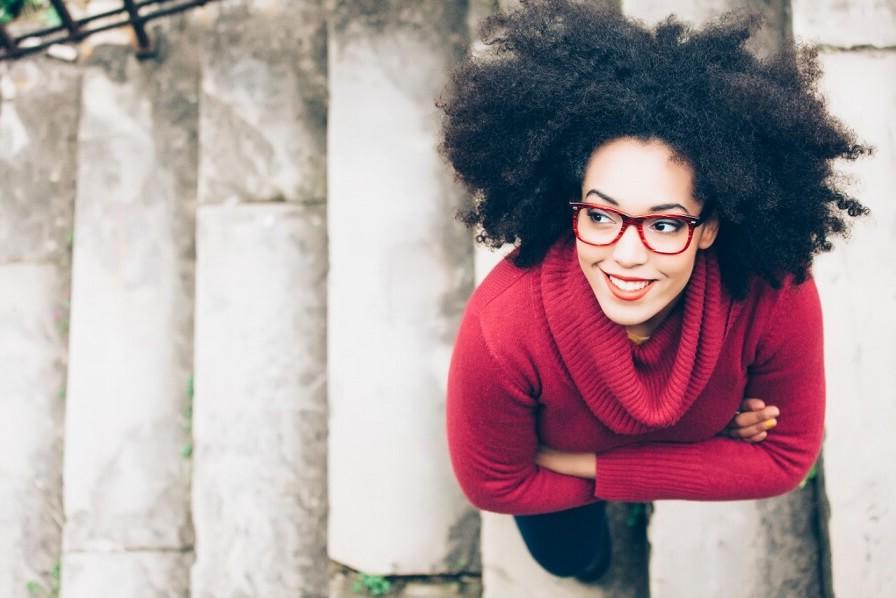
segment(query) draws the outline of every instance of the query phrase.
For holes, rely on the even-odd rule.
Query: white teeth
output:
[[[651,281],[627,281],[608,275],[608,277],[613,284],[618,288],[624,291],[637,291],[646,287]]]

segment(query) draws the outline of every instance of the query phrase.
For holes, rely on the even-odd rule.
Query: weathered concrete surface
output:
[[[896,252],[893,224],[896,220],[896,204],[892,201],[896,178],[896,52],[865,51],[822,53],[821,58],[824,75],[820,86],[831,110],[876,150],[876,154],[842,170],[856,180],[852,189],[872,211],[872,216],[854,227],[854,237],[817,261],[816,276],[824,310],[828,393],[827,432],[825,447],[825,484],[831,511],[829,526],[834,589],[837,596],[883,597],[891,595],[896,584],[896,511],[892,508],[896,491],[896,445],[891,425],[896,415],[893,389],[896,385],[896,351],[890,341],[896,334],[896,312],[892,309],[896,290],[896,271],[891,258]]]
[[[78,127],[80,75],[74,66],[38,58],[28,58],[16,62],[0,71],[0,76],[7,81],[2,87],[13,97],[3,97],[0,109],[0,241],[0,263],[26,261],[31,263],[52,262],[64,266],[69,263],[69,240],[73,210],[75,179],[77,173],[75,142]]]
[[[325,164],[326,154],[326,33],[320,0],[227,0],[207,6],[205,15],[209,22],[203,53],[200,174],[199,194],[201,203],[244,201],[320,201],[326,194]]]
[[[464,571],[472,566],[478,540],[478,518],[461,494],[450,469],[444,431],[444,396],[450,353],[462,309],[472,287],[472,248],[469,235],[454,219],[461,193],[436,151],[440,119],[433,103],[466,45],[465,5],[431,0],[424,2],[334,2],[330,39],[329,202],[330,259],[329,350],[331,425],[330,448],[330,556],[353,568],[376,574],[425,574]]]
[[[630,518],[629,505],[611,502],[608,511],[613,545],[612,566],[599,583],[583,584],[571,578],[559,578],[545,571],[531,556],[511,516],[486,512],[482,513],[483,526],[482,537],[483,583],[485,598],[500,598],[522,596],[542,596],[554,598],[646,598],[648,594],[647,563],[648,549],[645,536],[644,521],[641,517]]]
[[[790,37],[790,28],[789,2],[782,0],[764,0],[760,2],[755,0],[676,0],[672,2],[661,0],[622,0],[622,10],[626,15],[640,19],[647,23],[654,24],[673,14],[683,21],[698,26],[705,21],[716,18],[729,11],[758,14],[764,19],[764,25],[748,45],[755,52],[762,57],[771,54],[780,48],[782,41]]]
[[[199,211],[197,242],[196,395],[194,409],[195,459],[193,489],[193,504],[198,557],[192,572],[193,598],[327,596],[326,513],[326,370],[325,366],[326,280],[326,231],[324,206],[279,204],[204,206]]]
[[[674,598],[685,596],[696,598],[724,596],[743,598],[764,595],[801,597],[806,596],[824,596],[817,544],[817,513],[814,507],[814,486],[810,484],[803,489],[774,499],[736,503],[661,501],[655,503],[649,532],[652,554],[650,569],[651,597],[656,598]]]
[[[74,253],[64,481],[65,526],[63,571],[77,558],[85,571],[66,577],[65,598],[95,597],[92,580],[117,575],[115,553],[139,549],[148,569],[171,566],[169,551],[188,551],[193,544],[189,512],[189,461],[181,454],[190,441],[185,411],[188,406],[188,381],[192,371],[193,244],[195,191],[198,74],[195,50],[176,29],[159,41],[163,50],[161,61],[137,63],[130,48],[106,46],[95,49],[84,74]],[[133,584],[152,586],[152,580],[133,579]]]
[[[80,74],[75,67],[39,58],[31,58],[0,65],[0,236],[0,442],[0,577],[0,596],[26,596],[26,584],[33,581],[49,588],[52,569],[59,560],[62,532],[62,429],[64,416],[70,256],[68,240],[72,224],[76,162],[75,136],[78,128]]]
[[[155,551],[139,551],[104,553],[67,553],[62,573],[62,598],[74,595],[72,588],[77,588],[77,595],[94,598],[189,598],[189,566],[193,554],[176,552],[166,553]]]
[[[0,597],[26,596],[26,583],[33,581],[48,585],[51,568],[58,560],[61,546],[62,518],[61,492],[62,442],[61,432],[64,406],[65,354],[63,325],[67,314],[62,313],[60,297],[64,290],[64,275],[57,266],[46,264],[1,264],[0,269],[0,414],[0,530]]]
[[[326,356],[326,104],[326,31],[323,9],[319,0],[229,0],[208,6],[199,16],[208,22],[204,32],[199,187],[200,202],[196,345],[197,392],[195,418],[196,449],[193,502],[198,551],[192,574],[193,596],[325,596],[327,591]]]
[[[896,46],[896,2],[889,0],[792,0],[793,28],[796,39],[802,42],[842,48],[864,47],[889,48]]]

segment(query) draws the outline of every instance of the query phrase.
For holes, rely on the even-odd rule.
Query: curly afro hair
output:
[[[815,255],[831,249],[830,235],[847,233],[847,218],[867,214],[867,208],[839,188],[831,167],[834,158],[853,160],[871,151],[828,112],[816,86],[820,73],[816,51],[792,46],[761,62],[744,45],[760,24],[757,17],[728,15],[696,31],[671,18],[651,29],[599,5],[559,0],[526,1],[521,9],[491,16],[482,24],[483,53],[469,58],[458,68],[438,106],[444,111],[441,150],[475,200],[461,216],[466,224],[482,230],[476,240],[493,247],[512,242],[520,247],[513,260],[522,268],[538,263],[557,240],[571,237],[569,201],[578,201],[585,164],[596,147],[619,136],[662,140],[695,170],[695,198],[720,219],[721,230],[715,246],[726,288],[736,297],[745,296],[751,276],[761,276],[775,286],[789,273],[802,282]]]

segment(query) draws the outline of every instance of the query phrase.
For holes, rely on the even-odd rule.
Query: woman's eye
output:
[[[674,233],[679,231],[685,226],[684,223],[676,220],[664,219],[666,220],[661,220],[651,221],[649,225],[650,229],[660,233]]]
[[[614,222],[613,218],[607,213],[599,210],[589,209],[587,212],[587,216],[592,223],[599,224],[608,224]]]

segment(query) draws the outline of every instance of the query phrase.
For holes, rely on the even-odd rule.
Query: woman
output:
[[[768,62],[759,62],[743,47],[758,23],[728,18],[694,33],[672,19],[652,30],[598,7],[558,0],[529,3],[518,11],[491,17],[482,29],[489,51],[462,64],[441,107],[445,111],[443,152],[477,201],[465,216],[467,224],[481,228],[480,240],[490,245],[517,244],[515,252],[493,270],[470,299],[459,331],[449,375],[447,429],[453,469],[467,498],[480,509],[513,514],[530,552],[547,571],[588,581],[602,575],[611,554],[603,501],[754,499],[782,494],[797,486],[815,462],[823,439],[824,395],[821,314],[809,268],[814,254],[831,249],[829,237],[847,230],[847,219],[868,211],[838,188],[830,170],[832,159],[855,159],[867,151],[827,111],[814,86],[820,73],[813,53],[788,48]]]

